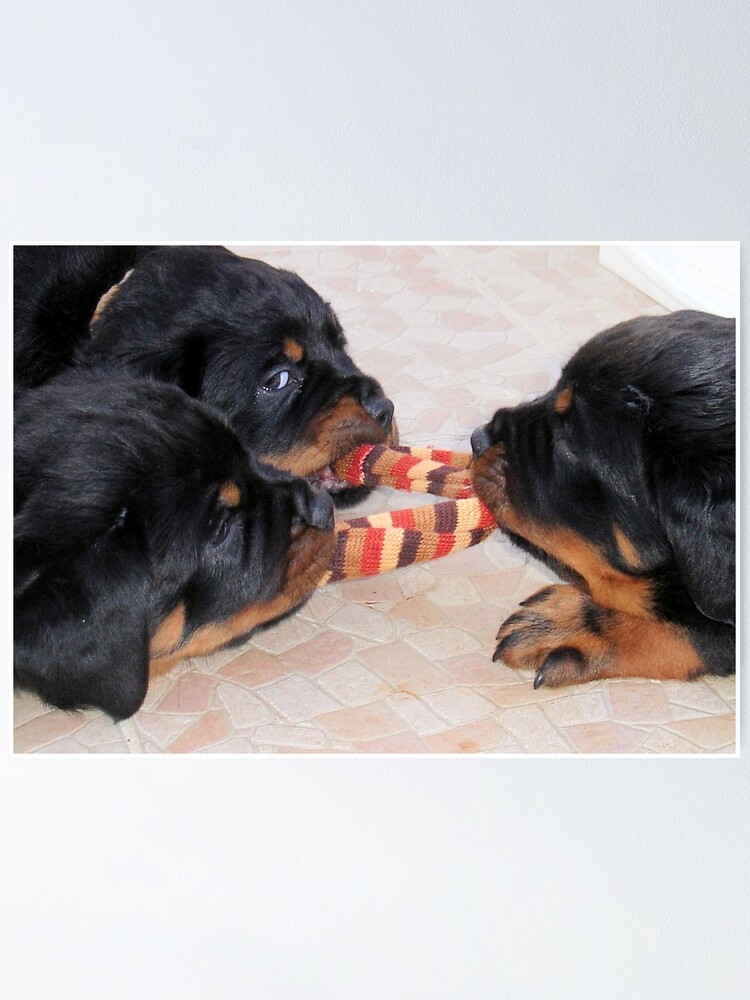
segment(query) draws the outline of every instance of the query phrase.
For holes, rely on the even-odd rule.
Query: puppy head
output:
[[[142,703],[148,684],[149,664],[169,666],[186,656],[207,653],[290,611],[308,596],[324,571],[333,549],[331,500],[296,478],[251,462],[231,430],[207,410],[174,388],[101,371],[95,379],[72,372],[21,398],[16,415],[15,470],[15,681],[58,707],[99,706],[115,718],[130,716]]]
[[[724,621],[732,620],[734,599],[734,322],[691,311],[663,317],[646,317],[614,327],[589,341],[570,360],[553,390],[534,402],[499,412],[473,435],[475,487],[505,529],[526,547],[565,574],[565,567],[589,581],[594,562],[600,575],[611,567],[620,573],[650,576],[679,584],[702,614]]]
[[[358,444],[397,441],[392,405],[377,382],[360,371],[349,356],[342,328],[332,308],[296,274],[238,256],[220,247],[159,247],[141,261],[92,323],[92,339],[83,352],[88,359],[114,360],[138,371],[178,385],[190,395],[218,408],[225,414],[245,445],[279,468],[313,478],[333,493],[344,487],[331,476],[330,465]]]

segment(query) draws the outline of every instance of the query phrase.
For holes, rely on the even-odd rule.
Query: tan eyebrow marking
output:
[[[227,482],[222,485],[219,492],[219,499],[228,507],[234,508],[239,506],[241,501],[241,491],[237,484],[233,482]]]
[[[562,415],[567,412],[571,405],[573,397],[573,393],[571,387],[566,387],[560,391],[555,399],[554,406],[555,412]]]
[[[637,570],[641,570],[644,568],[642,560],[634,544],[616,524],[613,529],[613,535],[618,549],[625,563],[631,568]]]
[[[294,340],[290,338],[286,338],[283,345],[285,354],[289,360],[297,363],[301,361],[304,355],[303,348]]]

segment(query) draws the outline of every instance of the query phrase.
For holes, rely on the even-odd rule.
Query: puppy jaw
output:
[[[571,569],[584,580],[594,601],[603,607],[624,612],[637,617],[650,619],[654,617],[653,584],[648,578],[624,572],[613,566],[601,549],[574,531],[564,526],[538,522],[516,510],[508,495],[508,463],[505,457],[505,449],[502,444],[491,447],[473,462],[472,475],[476,492],[492,512],[500,527],[525,540],[558,562]],[[612,533],[619,551],[625,563],[634,573],[641,569],[641,563],[634,545],[618,525],[612,525]]]
[[[190,635],[184,636],[185,622],[184,606],[179,605],[163,621],[152,638],[150,649],[150,672],[152,676],[166,672],[182,659],[207,655],[250,633],[259,626],[276,619],[292,610],[312,593],[326,570],[333,555],[335,540],[334,532],[307,529],[294,540],[289,550],[289,560],[281,589],[275,597],[267,601],[247,605],[226,620],[199,627]]]
[[[327,467],[361,444],[395,443],[399,435],[394,422],[388,435],[377,421],[352,397],[345,396],[331,408],[314,419],[308,428],[302,443],[281,454],[270,453],[262,456],[262,460],[282,470],[301,476],[309,476]]]

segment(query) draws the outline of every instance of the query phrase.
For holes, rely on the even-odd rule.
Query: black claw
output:
[[[544,668],[540,668],[537,672],[534,679],[533,686],[535,690],[540,688],[544,683],[546,679],[546,671]]]
[[[527,623],[529,616],[524,612],[516,611],[504,621],[499,631],[501,632],[509,626],[518,624]]]
[[[497,646],[495,654],[493,658],[493,662],[501,658],[508,649],[513,647],[521,642],[523,638],[523,633],[519,631],[514,631],[504,637]]]
[[[521,607],[528,607],[546,601],[552,594],[554,590],[554,586],[549,586],[533,594],[519,603]]]

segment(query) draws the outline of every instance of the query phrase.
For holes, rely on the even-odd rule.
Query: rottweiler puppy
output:
[[[645,317],[622,323],[594,337],[570,359],[554,389],[534,402],[499,411],[472,435],[474,486],[511,539],[556,570],[569,583],[546,587],[526,600],[501,626],[495,656],[514,668],[535,670],[534,686],[559,686],[608,677],[637,676],[664,679],[690,679],[706,673],[726,675],[735,671],[735,321],[689,310],[661,317]]]
[[[350,358],[343,330],[331,306],[297,275],[213,246],[61,246],[20,247],[14,249],[14,317],[16,386],[33,388],[67,366],[91,369],[105,364],[178,386],[191,396],[223,412],[245,446],[274,466],[314,480],[345,503],[368,491],[348,487],[333,475],[330,464],[361,443],[397,442],[392,406],[378,382],[362,373]]]
[[[150,671],[167,669],[184,657],[202,655],[244,639],[254,630],[289,613],[309,596],[329,563],[333,549],[333,505],[329,496],[290,474],[254,462],[225,421],[177,388],[101,367],[94,374],[74,368],[19,396],[16,404],[14,459],[15,683],[61,709],[97,706],[117,720],[133,715],[145,699]]]

